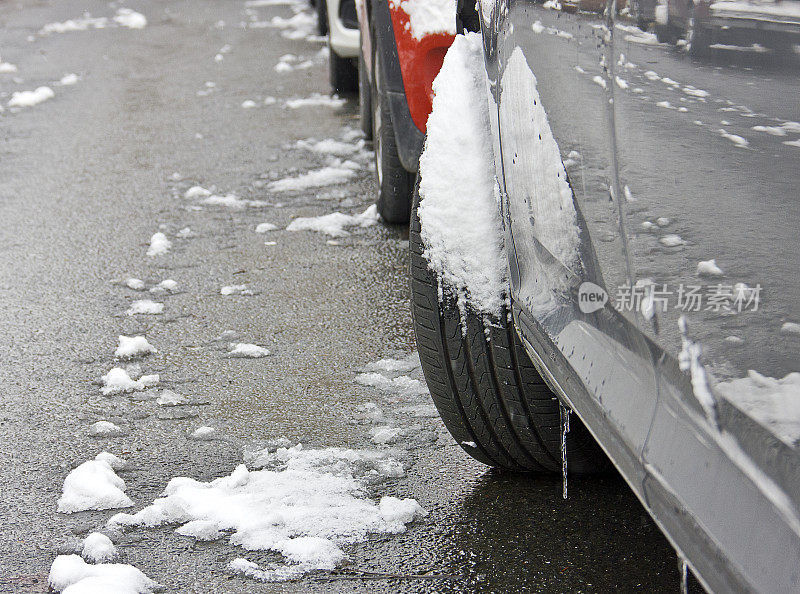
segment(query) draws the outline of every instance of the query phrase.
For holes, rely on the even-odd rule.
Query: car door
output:
[[[698,59],[685,50],[687,43],[661,44],[608,5],[604,15],[566,12],[558,2],[495,1],[480,4],[491,105],[495,118],[497,167],[510,260],[515,323],[540,367],[601,443],[650,512],[708,587],[719,590],[789,591],[798,588],[800,413],[790,395],[799,396],[800,344],[797,308],[799,235],[800,103],[785,98],[800,96],[800,67],[796,50],[768,51],[764,45],[716,45],[708,58]]]

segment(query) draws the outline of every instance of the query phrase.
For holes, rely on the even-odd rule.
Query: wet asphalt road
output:
[[[390,409],[390,398],[352,381],[367,362],[414,350],[406,276],[406,229],[377,226],[360,230],[330,246],[321,233],[277,231],[265,236],[253,232],[255,224],[269,220],[282,228],[294,217],[364,210],[374,199],[373,171],[366,163],[354,182],[329,190],[275,196],[264,189],[266,180],[319,167],[323,159],[292,147],[297,139],[339,137],[346,128],[357,127],[357,107],[352,99],[340,110],[322,107],[292,111],[282,106],[283,100],[327,91],[325,61],[315,57],[322,43],[282,38],[275,29],[239,27],[248,18],[242,1],[139,1],[129,6],[146,15],[149,25],[140,31],[116,28],[37,36],[43,24],[90,14],[111,17],[116,7],[104,2],[24,1],[0,5],[0,55],[20,72],[0,78],[3,105],[12,91],[51,85],[56,97],[37,106],[0,114],[0,357],[0,592],[44,592],[51,561],[114,512],[56,513],[56,502],[67,471],[105,449],[128,459],[129,469],[120,473],[138,506],[153,500],[172,476],[188,476],[204,481],[228,474],[242,461],[243,450],[282,435],[311,447],[371,447],[368,421],[358,419],[357,405],[370,400]],[[436,437],[406,447],[407,476],[381,485],[378,493],[415,497],[430,514],[401,535],[376,538],[347,549],[352,561],[341,575],[313,575],[295,583],[264,584],[229,575],[224,566],[242,553],[226,542],[198,543],[165,530],[132,530],[117,541],[123,558],[174,592],[434,591],[676,591],[678,580],[675,554],[619,477],[572,480],[569,500],[563,502],[558,478],[497,475],[467,457],[445,434],[437,419],[422,419],[423,429]],[[163,386],[185,394],[198,404],[171,411],[127,396],[101,397],[97,379],[112,367],[117,334],[145,333],[160,352],[142,362],[146,373],[160,373]],[[169,277],[179,282],[179,293],[155,297],[166,305],[162,316],[125,316],[130,301],[143,296],[111,281],[130,276],[154,283]],[[270,204],[256,208],[203,207],[180,196],[194,183]],[[225,343],[214,339],[228,330],[273,352],[266,360],[225,359]],[[149,236],[160,229],[173,240],[173,251],[156,259],[145,256]],[[286,52],[317,60],[312,68],[280,74],[273,67]],[[88,426],[103,418],[125,429],[123,436],[100,440],[87,437]],[[186,436],[201,424],[215,427],[223,439],[209,442],[189,441]],[[220,286],[247,283],[255,295],[223,297]],[[259,8],[257,19],[292,15],[285,6]],[[75,87],[53,84],[70,71],[81,75]],[[213,58],[226,43],[231,48],[218,63]],[[208,80],[216,84],[211,93],[198,97]],[[260,104],[251,110],[240,107],[247,98]],[[275,105],[261,104],[267,95],[279,99]],[[186,226],[192,237],[175,237]]]

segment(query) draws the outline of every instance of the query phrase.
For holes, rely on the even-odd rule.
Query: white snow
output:
[[[267,202],[259,200],[249,200],[240,198],[233,194],[228,194],[223,196],[212,194],[201,201],[202,204],[214,206],[221,206],[238,210],[247,207],[263,207],[268,205]]]
[[[178,286],[177,280],[169,279],[164,279],[156,285],[149,290],[153,293],[169,292],[173,292],[177,290]]]
[[[374,387],[388,393],[410,396],[428,394],[427,386],[419,380],[403,375],[397,377],[391,378],[376,372],[358,374],[355,378],[355,382],[362,385]]]
[[[59,84],[63,86],[69,86],[77,84],[78,80],[77,74],[71,73],[65,75],[59,80]]]
[[[653,81],[660,80],[660,77],[661,78],[659,74],[651,70],[644,72],[644,75],[648,80]]]
[[[132,301],[130,308],[125,313],[130,316],[137,315],[157,315],[163,313],[164,305],[163,303],[158,303],[148,299],[141,300]]]
[[[681,246],[686,244],[686,241],[682,239],[679,235],[673,234],[669,234],[664,236],[659,240],[661,244],[667,247],[676,247]]]
[[[186,397],[171,390],[163,390],[156,400],[156,403],[161,406],[180,406],[188,403]]]
[[[669,101],[661,101],[656,103],[657,106],[660,107],[667,109],[673,109],[673,107]]]
[[[119,8],[113,19],[115,22],[121,26],[132,29],[143,29],[147,24],[147,20],[145,16],[128,8]]]
[[[208,441],[216,439],[217,435],[217,431],[213,427],[205,426],[201,426],[194,430],[189,437],[192,439],[202,441]],[[169,489],[169,485],[167,488]]]
[[[133,502],[125,493],[126,487],[125,483],[115,472],[110,462],[104,457],[99,456],[93,460],[86,461],[69,473],[65,479],[61,496],[58,501],[58,512],[67,514],[89,510],[101,510],[128,507],[134,506]]]
[[[16,73],[18,70],[17,66],[13,64],[7,62],[3,62],[2,58],[0,58],[0,73]]]
[[[401,435],[402,431],[400,428],[388,426],[380,426],[372,429],[370,432],[373,443],[381,445],[385,445],[393,442]]]
[[[255,108],[257,104],[256,103],[255,101],[251,100],[246,100],[242,102],[241,107],[246,109],[251,108]]]
[[[664,227],[668,226],[671,222],[669,218],[665,217],[660,217],[656,219],[656,224],[660,227]]]
[[[697,274],[700,276],[721,276],[724,274],[721,268],[717,266],[715,259],[711,259],[707,261],[700,261],[697,266]]]
[[[756,2],[751,2],[739,0],[718,0],[710,4],[710,10],[715,16],[744,15],[751,17],[760,16],[762,17],[767,16],[777,20],[786,19],[793,23],[796,19],[800,19],[800,7],[792,2],[785,3],[772,1]]]
[[[797,139],[793,141],[784,141],[783,144],[788,146],[799,147],[800,147],[800,138]]]
[[[718,130],[721,136],[729,140],[734,143],[736,147],[740,148],[744,148],[749,146],[749,141],[741,136],[729,133],[723,129]]]
[[[261,223],[256,226],[255,231],[257,233],[266,233],[277,229],[277,226],[275,224],[264,222],[266,223]]]
[[[317,20],[316,15],[305,12],[297,12],[294,16],[287,18],[276,16],[269,21],[269,26],[282,29],[281,35],[287,39],[295,40],[308,38],[315,34]]]
[[[91,425],[89,429],[89,435],[94,437],[107,436],[113,436],[120,435],[122,432],[121,428],[112,422],[101,420]]]
[[[229,296],[232,295],[253,295],[252,291],[249,289],[247,285],[242,284],[240,285],[230,285],[221,287],[220,292],[221,295]]]
[[[144,336],[137,336],[129,337],[122,335],[118,335],[119,345],[114,353],[115,357],[126,359],[132,358],[157,352],[155,348],[150,344]]]
[[[793,372],[780,379],[770,378],[750,369],[747,377],[719,383],[714,386],[716,391],[747,414],[769,429],[778,437],[793,447],[800,439],[800,373]]]
[[[765,132],[768,134],[775,136],[786,136],[786,131],[782,127],[778,126],[768,126],[759,125],[751,127],[754,131]]]
[[[371,205],[361,214],[352,215],[336,212],[316,217],[300,217],[293,220],[286,228],[287,231],[296,231],[307,230],[320,232],[335,237],[340,237],[349,236],[351,233],[344,228],[348,227],[357,226],[362,228],[374,225],[378,220],[377,209],[375,205]]]
[[[54,561],[50,570],[48,580],[50,587],[57,591],[66,594],[151,594],[158,590],[158,584],[149,578],[142,572],[133,566],[122,564],[88,564],[77,555],[58,555]]]
[[[61,33],[73,31],[83,31],[89,29],[101,29],[106,27],[109,20],[105,17],[92,17],[88,15],[80,19],[72,19],[62,22],[55,22],[46,24],[39,30],[39,34],[44,36],[53,33]]]
[[[312,188],[344,183],[356,176],[356,172],[351,168],[339,166],[328,166],[320,169],[310,171],[306,173],[293,177],[286,178],[270,182],[267,189],[272,192],[302,191]]]
[[[393,8],[399,7],[409,16],[406,28],[416,40],[420,40],[429,35],[438,34],[454,35],[456,22],[456,0],[388,0]]]
[[[227,354],[228,357],[235,358],[260,358],[269,355],[269,350],[254,344],[244,343],[237,343],[232,345],[232,349]]]
[[[401,359],[396,359],[386,358],[370,363],[365,366],[364,371],[369,372],[402,372],[406,373],[416,369],[420,368],[420,362],[418,353],[413,352],[406,357]]]
[[[615,76],[615,80],[617,84],[621,89],[625,90],[629,88],[629,85],[627,81],[623,79],[618,76]]]
[[[145,283],[141,279],[135,278],[129,278],[124,281],[124,283],[127,287],[134,290],[140,291],[145,289]]]
[[[785,322],[781,328],[780,333],[786,335],[792,335],[796,336],[800,335],[800,323],[789,322]]]
[[[296,143],[296,147],[320,154],[327,154],[339,157],[348,157],[364,149],[365,143],[363,139],[354,144],[352,143],[339,141],[334,139],[326,139],[319,141],[311,138],[306,140],[300,140]]]
[[[172,245],[171,241],[166,236],[163,232],[157,232],[151,236],[149,247],[146,254],[151,257],[162,255],[167,253],[171,249]]]
[[[113,560],[118,554],[115,546],[109,537],[104,534],[97,532],[92,532],[83,540],[82,547],[81,556],[85,560],[91,563],[107,563]]]
[[[125,369],[117,367],[110,370],[106,375],[102,376],[103,385],[100,392],[104,395],[110,395],[137,391],[141,391],[158,384],[160,378],[158,374],[146,375],[142,375],[138,380],[133,380]]]
[[[428,121],[428,135],[420,163],[420,201],[418,212],[421,224],[421,235],[426,247],[424,255],[433,271],[454,290],[468,296],[470,306],[481,312],[497,314],[502,307],[507,268],[499,217],[492,145],[486,101],[486,89],[483,71],[480,36],[476,33],[456,37],[433,84],[433,109]],[[558,166],[563,170],[560,156],[557,152]]]
[[[184,198],[195,198],[211,196],[212,192],[200,186],[195,185],[189,188],[184,194]]]
[[[608,88],[607,87],[607,84],[605,79],[599,75],[595,75],[592,79],[593,82],[604,89]]]
[[[46,86],[41,86],[32,91],[21,91],[13,92],[10,100],[7,105],[10,107],[31,107],[43,102],[54,97],[55,95],[51,88]]]
[[[341,545],[364,541],[371,534],[397,534],[405,531],[407,524],[427,514],[413,499],[382,497],[377,503],[369,498],[367,486],[372,485],[372,490],[387,478],[403,476],[402,466],[387,453],[336,448],[306,449],[300,445],[290,448],[280,448],[271,454],[268,449],[251,455],[250,470],[242,463],[231,474],[206,483],[183,477],[171,479],[159,500],[135,514],[116,514],[109,522],[109,527],[178,525],[179,533],[200,538],[227,536],[231,543],[247,550],[268,550],[282,554],[285,561],[264,569],[244,559],[235,560],[228,566],[230,570],[264,581],[278,581],[299,577],[310,570],[332,570],[347,560]]]
[[[688,85],[682,88],[683,92],[691,96],[702,98],[708,97],[709,93],[707,91],[693,87],[693,86]]]
[[[320,106],[338,108],[342,106],[346,103],[346,99],[340,98],[336,95],[329,96],[317,93],[313,93],[311,96],[304,98],[299,98],[287,100],[285,104],[287,108],[294,109],[305,107],[316,107]]]
[[[631,35],[625,35],[624,40],[630,42],[638,44],[649,45],[658,45],[658,41],[656,35],[652,33],[639,31],[638,33]]]

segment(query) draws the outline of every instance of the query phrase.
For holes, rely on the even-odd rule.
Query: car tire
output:
[[[360,51],[358,61],[359,110],[359,119],[361,129],[365,136],[366,140],[372,141],[372,123],[371,89],[368,74],[367,76],[366,66],[362,51]]]
[[[677,43],[677,39],[674,27],[670,23],[662,24],[656,23],[653,28],[653,30],[659,43],[667,43],[673,45]]]
[[[403,166],[399,156],[391,114],[388,103],[380,88],[382,75],[381,62],[378,52],[373,52],[373,74],[371,88],[372,128],[372,137],[375,154],[376,170],[379,192],[376,204],[378,213],[384,221],[390,224],[408,224],[410,215],[412,187],[413,183],[411,175]]]
[[[689,48],[689,54],[695,57],[705,57],[709,55],[711,42],[711,35],[710,31],[699,23],[697,18],[693,9],[688,25],[686,37]]]
[[[316,9],[318,21],[317,24],[317,31],[320,36],[324,36],[328,34],[327,2],[327,0],[316,0]]]
[[[409,234],[412,310],[417,346],[425,378],[434,403],[447,429],[464,450],[476,460],[493,467],[515,471],[556,473],[562,471],[561,454],[561,412],[559,403],[534,367],[505,311],[496,319],[486,319],[471,312],[462,316],[452,291],[440,286],[437,276],[428,268],[417,210],[419,199],[419,177],[414,190]],[[609,462],[589,433],[576,417],[572,416],[567,437],[568,469],[571,474],[595,473],[606,469]]]
[[[329,80],[333,93],[351,93],[357,91],[358,79],[358,74],[353,58],[341,58],[331,47],[329,41],[328,45],[329,51]]]

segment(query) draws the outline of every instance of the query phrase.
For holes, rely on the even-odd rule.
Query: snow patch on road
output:
[[[338,108],[342,106],[346,103],[346,99],[341,98],[337,95],[323,95],[319,93],[313,93],[310,97],[292,99],[285,101],[285,106],[291,109],[296,109],[304,107],[317,107],[321,106],[326,107]]]
[[[11,98],[8,103],[8,107],[31,107],[39,104],[54,97],[55,95],[52,89],[46,86],[41,86],[32,91],[21,91],[13,92]]]
[[[303,191],[308,189],[345,183],[357,175],[353,168],[342,166],[328,166],[320,169],[310,171],[295,177],[286,178],[270,182],[267,189],[271,192],[286,192]]]
[[[108,373],[101,378],[103,385],[101,388],[101,393],[106,396],[115,394],[141,391],[159,384],[160,379],[159,374],[143,375],[136,380],[133,380],[126,369],[116,367],[111,369]]]
[[[126,314],[130,316],[137,315],[157,315],[163,313],[164,305],[165,304],[156,302],[148,299],[134,301],[126,312]]]
[[[84,539],[82,545],[81,556],[85,560],[91,563],[107,563],[113,560],[118,554],[117,549],[109,537],[104,534],[97,532],[93,532]]]
[[[115,351],[114,355],[119,358],[128,359],[157,352],[155,348],[150,344],[144,336],[138,336],[128,337],[123,335],[119,335],[119,345]]]
[[[371,205],[363,213],[355,215],[348,215],[340,212],[336,212],[316,217],[300,217],[293,220],[286,228],[287,231],[294,231],[309,230],[324,233],[333,237],[342,237],[349,236],[351,233],[344,228],[356,226],[362,228],[371,226],[377,223],[378,219],[377,209],[375,205]]]
[[[227,357],[232,358],[261,358],[269,355],[270,354],[269,350],[258,345],[246,343],[237,343],[232,345],[231,350],[227,353]]]
[[[117,475],[108,459],[99,455],[94,460],[90,460],[83,463],[68,474],[64,481],[61,496],[58,501],[58,512],[69,514],[89,510],[102,510],[129,507],[134,505],[133,501],[125,494],[126,486],[124,481]]]
[[[402,466],[387,453],[336,448],[306,449],[298,445],[271,452],[267,449],[249,455],[251,469],[242,463],[229,475],[206,483],[183,477],[171,479],[159,500],[135,514],[117,514],[108,522],[111,528],[162,526],[180,524],[175,532],[200,539],[228,537],[231,543],[249,550],[269,550],[282,554],[285,562],[272,564],[264,568],[244,559],[236,559],[229,566],[230,571],[263,581],[281,581],[297,578],[312,570],[333,570],[347,559],[340,546],[366,540],[370,534],[397,534],[406,531],[406,525],[427,514],[415,500],[383,496],[377,503],[367,496],[367,487],[404,474]]]
[[[148,256],[153,257],[166,254],[171,249],[172,245],[171,241],[166,236],[163,232],[157,232],[151,236],[150,243],[147,253]]]
[[[102,420],[91,425],[89,429],[89,435],[93,437],[105,437],[116,436],[122,434],[122,428],[111,422]]]
[[[151,594],[161,589],[157,584],[138,569],[130,565],[120,564],[87,564],[79,555],[59,555],[54,561],[51,567],[48,579],[49,585],[53,590],[67,594],[99,594],[103,593],[126,594]]]

